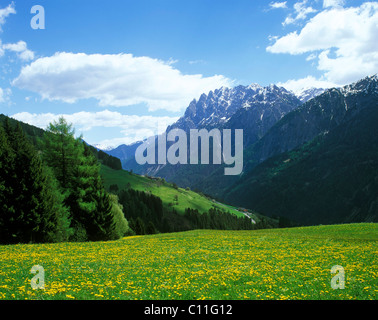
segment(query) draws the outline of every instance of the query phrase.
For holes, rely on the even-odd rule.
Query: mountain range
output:
[[[188,131],[193,128],[200,129],[224,128],[244,130],[244,166],[242,176],[224,176],[222,165],[139,165],[135,162],[134,155],[136,149],[142,142],[127,146],[123,145],[106,153],[120,158],[124,169],[132,170],[136,173],[162,177],[181,186],[193,188],[234,205],[243,206],[263,214],[285,216],[302,224],[354,221],[376,221],[378,214],[373,207],[376,200],[371,192],[375,189],[375,171],[378,167],[376,158],[373,121],[378,104],[378,81],[376,74],[341,88],[321,89],[308,89],[296,94],[276,85],[263,87],[256,84],[231,88],[221,88],[203,95],[198,99],[191,102],[183,115],[178,121],[167,128],[167,132],[175,127]],[[355,170],[359,166],[348,158],[371,165],[371,170],[367,176]],[[342,177],[343,185],[351,185],[349,192],[343,189],[335,190],[337,184],[333,179],[342,172],[347,173]],[[309,173],[304,168],[322,175],[322,183]],[[308,187],[309,193],[302,189],[297,190],[295,186],[302,182]],[[365,177],[364,182],[353,184],[356,175]],[[369,199],[364,206],[356,204],[357,199]],[[329,157],[333,159],[335,163],[328,163]],[[289,189],[284,183],[292,182]],[[344,161],[344,165],[338,165],[338,161]],[[329,212],[325,207],[335,209]],[[285,198],[291,194],[290,201]],[[309,199],[318,199],[312,203]]]
[[[244,130],[244,144],[247,146],[257,141],[280,119],[286,114],[301,105],[301,100],[293,93],[283,88],[272,85],[267,87],[263,87],[257,84],[253,84],[248,86],[238,86],[234,88],[229,88],[223,87],[207,94],[202,94],[198,100],[194,99],[189,105],[184,114],[178,121],[167,128],[167,132],[175,128],[181,129],[189,133],[189,129],[208,129],[217,128],[221,129],[226,128],[235,128]],[[168,179],[173,178],[170,171],[177,171],[179,166],[172,167],[168,165],[169,169],[164,166],[141,166],[137,164],[134,157],[135,151],[142,141],[129,145],[122,145],[112,150],[105,150],[108,154],[120,158],[124,169],[128,170],[132,170],[137,173],[162,176]],[[310,91],[306,93],[307,98],[310,93]],[[163,173],[159,172],[164,169]]]
[[[244,149],[260,140],[276,122],[308,100],[324,91],[324,89],[306,89],[297,95],[281,87],[274,85],[263,87],[257,84],[247,86],[238,86],[234,88],[223,87],[200,96],[198,100],[194,99],[189,105],[184,114],[178,121],[167,128],[167,132],[174,128],[179,128],[189,133],[189,129],[206,129],[210,130],[214,128],[243,129]],[[203,188],[204,178],[208,177],[218,170],[220,166],[206,165],[191,166],[173,165],[139,165],[135,160],[135,151],[143,143],[140,141],[130,145],[122,145],[112,150],[105,150],[108,154],[120,158],[123,168],[139,174],[145,174],[162,177],[169,181],[173,181],[182,186],[203,190],[214,196],[219,196],[212,186],[209,190]],[[221,180],[226,186],[232,178],[226,178]]]
[[[342,88],[329,90],[304,104],[276,123],[264,137],[245,152],[247,160],[245,173],[237,182],[223,190],[222,195],[226,201],[252,207],[262,213],[267,212],[272,215],[277,214],[293,219],[303,224],[378,221],[378,138],[376,131],[378,120],[378,76],[372,76]]]

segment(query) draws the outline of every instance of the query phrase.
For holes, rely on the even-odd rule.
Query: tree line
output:
[[[250,230],[263,227],[262,225],[254,225],[248,217],[239,217],[228,212],[214,208],[210,208],[208,212],[201,213],[195,209],[187,208],[184,214],[180,214],[173,208],[163,206],[161,198],[149,193],[143,191],[135,190],[131,188],[124,189],[119,191],[113,185],[112,189],[114,193],[116,190],[119,198],[119,203],[123,206],[126,218],[129,222],[130,228],[138,235],[159,233],[184,231],[198,229],[241,230]]]

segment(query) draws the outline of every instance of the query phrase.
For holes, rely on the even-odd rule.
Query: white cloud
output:
[[[95,128],[119,128],[123,136],[112,139],[104,139],[100,142],[96,141],[86,141],[89,143],[95,143],[105,148],[110,146],[115,147],[124,143],[129,144],[163,132],[168,126],[178,120],[178,117],[173,117],[163,116],[159,117],[149,116],[125,115],[118,112],[105,110],[97,112],[88,112],[84,111],[71,114],[35,113],[23,112],[12,115],[11,117],[20,121],[45,129],[52,122],[57,120],[61,115],[66,119],[68,123],[72,123],[75,128],[77,133],[83,132],[85,137],[85,133]]]
[[[187,62],[191,65],[200,64],[206,64],[206,61],[204,60],[199,59],[197,60],[191,60]]]
[[[2,25],[4,25],[7,17],[11,14],[16,14],[14,2],[13,2],[6,7],[7,8],[0,9],[0,33],[2,30]]]
[[[268,5],[273,9],[278,9],[283,8],[281,9],[287,8],[287,1],[283,1],[285,2],[272,2]]]
[[[9,102],[10,98],[10,96],[12,93],[11,89],[7,88],[6,89],[0,88],[0,103],[4,103]]]
[[[289,80],[285,82],[283,82],[277,83],[277,86],[281,86],[295,93],[299,93],[304,90],[306,89],[313,88],[321,88],[325,89],[334,87],[338,87],[339,86],[326,80],[319,80],[312,76],[308,76],[306,77],[301,79],[293,80]]]
[[[317,57],[317,55],[313,53],[309,55],[306,59],[306,61],[308,61],[315,60]]]
[[[376,74],[378,70],[378,2],[367,2],[358,7],[343,8],[339,7],[336,8],[332,7],[321,12],[308,21],[306,25],[299,31],[292,32],[276,40],[275,43],[267,47],[267,51],[273,53],[284,53],[295,55],[309,53],[317,55],[317,69],[323,72],[322,80],[340,85],[342,85],[353,82],[368,75]]]
[[[323,6],[324,8],[333,7],[341,7],[345,5],[345,0],[324,0],[323,2]]]
[[[296,22],[301,20],[305,20],[309,14],[317,12],[318,11],[309,6],[307,6],[307,0],[303,0],[302,2],[298,2],[294,4],[295,16],[291,14],[288,16],[282,24],[285,26]]]
[[[27,66],[23,67],[19,76],[11,83],[20,88],[29,90],[40,94],[43,99],[63,101],[69,103],[74,103],[81,99],[93,98],[98,100],[100,106],[127,106],[142,103],[147,104],[150,110],[164,109],[171,111],[181,111],[186,108],[190,101],[202,93],[224,86],[230,86],[233,82],[221,75],[206,77],[200,74],[190,75],[185,75],[172,66],[172,60],[166,62],[148,57],[135,57],[131,54],[93,54],[59,52],[50,57],[39,58]]]
[[[34,59],[34,52],[28,49],[27,46],[26,42],[22,41],[19,41],[19,42],[12,44],[6,44],[2,45],[2,50],[8,50],[14,52],[16,52],[19,58],[24,61],[29,61]]]
[[[4,95],[4,91],[1,87],[0,90],[0,103],[3,103],[5,100]]]

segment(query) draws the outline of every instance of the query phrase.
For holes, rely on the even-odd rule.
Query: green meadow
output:
[[[378,225],[371,223],[244,231],[197,230],[175,233],[126,237],[116,241],[71,243],[0,245],[0,299],[84,299],[89,300],[114,299],[187,299],[288,300],[327,300],[331,299],[354,300],[376,300],[378,296],[378,266],[377,262],[378,244]],[[43,266],[45,274],[45,288],[32,290],[30,282],[34,275],[29,272],[33,265]],[[341,277],[341,272],[333,274],[330,269],[337,265],[343,267],[344,288],[333,289],[331,285],[332,277]]]

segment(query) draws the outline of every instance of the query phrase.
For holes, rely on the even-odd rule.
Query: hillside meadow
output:
[[[132,186],[133,189],[140,191],[149,192],[156,196],[161,198],[165,207],[170,207],[175,209],[179,213],[183,214],[186,208],[196,209],[201,213],[205,212],[214,207],[218,209],[227,211],[240,217],[245,216],[235,208],[231,206],[227,206],[211,200],[205,196],[191,190],[177,187],[176,189],[172,184],[159,179],[137,175],[124,170],[116,170],[112,169],[107,166],[101,166],[101,174],[104,180],[104,184],[108,190],[111,185],[117,185],[120,190]],[[253,215],[253,218],[258,220],[257,216]],[[175,202],[176,195],[178,200],[179,201]]]
[[[0,299],[112,299],[219,299],[223,300],[232,299],[295,299],[339,299],[376,300],[378,296],[377,280],[378,276],[377,254],[378,250],[378,224],[357,224],[246,231],[231,231],[199,230],[177,233],[127,237],[116,241],[102,242],[6,245],[0,247]],[[34,265],[43,266],[45,274],[45,288],[32,290],[30,282],[34,275],[29,272]],[[335,265],[343,266],[345,274],[345,289],[331,289],[331,279],[336,275],[331,273],[331,268]]]

